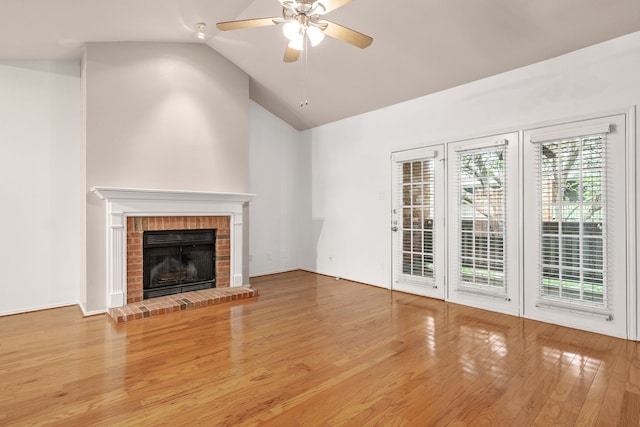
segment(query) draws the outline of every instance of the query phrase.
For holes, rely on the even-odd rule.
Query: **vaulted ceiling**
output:
[[[84,42],[118,41],[199,42],[193,31],[194,23],[207,22],[206,43],[246,72],[251,78],[251,98],[298,129],[306,129],[418,97],[557,56],[604,41],[640,30],[640,0],[356,0],[328,14],[324,18],[373,36],[374,43],[363,50],[329,37],[296,63],[284,63],[282,59],[286,45],[281,26],[274,26],[222,32],[215,28],[215,22],[250,18],[280,16],[282,9],[277,0],[1,0],[0,5],[0,60],[80,58]],[[302,100],[308,100],[308,105],[300,107]]]

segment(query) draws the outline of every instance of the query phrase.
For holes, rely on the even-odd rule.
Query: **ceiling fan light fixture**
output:
[[[353,0],[278,0],[282,7],[282,15],[277,17],[246,19],[231,21],[219,22],[215,25],[219,30],[223,31],[262,27],[282,24],[284,34],[288,41],[288,46],[282,61],[289,63],[298,61],[301,52],[310,46],[318,46],[326,36],[351,44],[356,47],[363,49],[371,45],[373,38],[367,35],[332,22],[321,19],[324,14],[344,6]],[[206,35],[207,39],[211,35]]]
[[[324,32],[317,27],[313,26],[311,26],[307,29],[306,33],[313,47],[317,46],[323,40],[325,36]]]
[[[302,36],[301,31],[301,24],[296,20],[291,20],[283,25],[283,32],[285,36],[291,41],[296,40]]]
[[[298,38],[298,39],[290,41],[288,45],[289,48],[294,49],[299,51],[303,51],[304,49],[304,37],[302,36]]]

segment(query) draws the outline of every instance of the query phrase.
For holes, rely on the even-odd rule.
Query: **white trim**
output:
[[[513,131],[504,134],[450,142],[446,144],[448,156],[451,160],[447,173],[447,203],[449,220],[447,226],[447,275],[445,297],[446,301],[507,314],[519,316],[523,312],[520,303],[521,299],[520,266],[519,258],[521,233],[518,224],[520,204],[518,190],[520,148],[521,144],[519,131]],[[505,173],[505,191],[506,197],[505,218],[507,225],[504,240],[506,249],[504,263],[506,282],[505,293],[493,294],[470,290],[460,283],[459,270],[459,260],[460,224],[457,216],[460,210],[458,188],[458,168],[459,154],[479,150],[490,150],[503,147],[508,158]]]
[[[105,314],[109,311],[107,310],[97,310],[87,311],[83,305],[82,304],[78,304],[82,312],[84,318],[85,317],[93,316],[98,315]]]
[[[624,339],[628,339],[627,335],[611,328],[611,322],[605,320],[604,315],[601,319],[591,316],[580,316],[581,318],[590,319],[588,318],[594,319],[589,328],[585,328],[585,326],[575,319],[569,319],[565,317],[556,317],[552,322],[547,316],[543,315],[542,316],[538,310],[538,313],[531,313],[522,316],[523,318],[540,322],[562,326],[574,329],[581,330]],[[564,310],[554,310],[557,312],[564,312]],[[547,311],[542,308],[537,309]]]
[[[571,138],[577,138],[595,135],[607,134],[611,132],[611,125],[607,123],[601,123],[593,125],[567,128],[554,131],[550,131],[537,133],[532,133],[530,137],[530,143],[541,143],[560,139]]]
[[[214,192],[188,191],[157,189],[124,188],[95,186],[89,190],[105,201],[117,199],[120,200],[132,200],[136,201],[145,200],[188,201],[200,201],[224,203],[245,203],[250,201],[256,194],[242,193]]]
[[[76,306],[80,306],[80,304],[76,301],[73,302],[59,303],[51,305],[47,305],[39,306],[24,308],[17,310],[13,310],[0,313],[0,317],[8,316],[33,312],[41,311],[59,308],[65,307]]]
[[[406,293],[439,299],[443,299],[441,295],[443,291],[438,289],[438,286],[423,286],[418,284],[406,283],[398,282],[393,284],[392,291],[396,291]]]
[[[243,206],[253,198],[254,194],[232,193],[223,193],[108,187],[92,187],[91,192],[106,201],[107,267],[107,302],[108,308],[124,306],[127,300],[126,289],[127,278],[126,263],[126,225],[128,216],[230,216],[231,259],[230,264],[231,287],[243,286],[242,263],[243,253],[242,248]]]
[[[271,270],[264,272],[260,272],[254,273],[249,276],[249,279],[257,278],[258,277],[274,275],[284,273],[297,271],[304,270],[300,267],[287,267],[287,268],[275,270]],[[249,284],[245,284],[244,286],[249,287],[251,287],[250,282]]]
[[[520,317],[524,317],[525,299],[524,295],[525,271],[524,266],[525,262],[524,253],[524,245],[526,244],[525,235],[525,215],[524,206],[525,196],[524,187],[525,183],[524,174],[525,159],[524,148],[519,151],[519,158],[518,163],[519,167],[518,180],[518,185],[517,190],[519,195],[518,200],[519,215],[518,216],[518,254],[517,258],[518,262],[519,295],[518,297],[519,313]],[[518,133],[518,138],[519,146],[524,144],[524,130],[520,130]]]
[[[561,310],[585,316],[601,318],[607,321],[613,320],[613,314],[607,311],[603,311],[596,309],[598,308],[592,309],[576,304],[575,305],[567,304],[563,301],[556,303],[549,301],[541,301],[536,302],[535,307],[537,308],[557,310]]]
[[[574,123],[623,114],[627,114],[630,110],[634,110],[636,106],[627,106],[629,107],[616,108],[593,111],[570,116],[565,116],[559,119],[555,118],[530,122],[522,122],[516,123],[512,126],[500,128],[494,128],[476,133],[469,133],[453,134],[423,142],[418,142],[414,141],[405,143],[404,148],[399,148],[393,152],[400,152],[419,149],[444,144],[445,148],[445,156],[448,144],[461,142],[481,138],[498,137],[503,134],[510,133],[515,131],[521,133],[521,137],[524,138],[524,131],[535,131],[536,129],[564,124]],[[635,142],[635,133],[633,139]]]
[[[607,160],[618,173],[608,176],[609,203],[613,203],[617,207],[608,213],[616,218],[607,220],[607,230],[615,234],[610,234],[608,259],[619,263],[608,267],[608,285],[621,287],[613,289],[613,297],[611,301],[612,319],[605,322],[606,316],[580,315],[575,308],[568,309],[552,306],[537,296],[537,281],[533,279],[539,257],[538,248],[531,244],[539,239],[538,231],[524,225],[528,221],[535,210],[538,202],[537,198],[523,198],[523,239],[526,244],[523,248],[522,261],[525,272],[523,286],[524,296],[523,317],[584,330],[630,339],[635,337],[630,329],[631,319],[635,319],[636,302],[628,300],[634,293],[630,263],[635,266],[635,253],[631,253],[629,246],[635,244],[636,235],[628,227],[630,222],[635,220],[632,204],[635,199],[634,189],[630,189],[629,144],[634,144],[636,140],[630,139],[628,130],[630,111],[618,111],[610,115],[591,118],[583,117],[572,124],[564,120],[549,124],[546,132],[539,127],[523,130],[524,141],[532,141],[532,134],[543,135],[559,135],[568,129],[581,134],[588,128],[591,137],[596,132],[608,129],[607,144],[612,151],[607,150]],[[522,177],[523,183],[523,194],[534,191],[538,185],[535,181],[537,166],[532,163],[534,152],[540,148],[533,144],[524,144]],[[621,167],[626,169],[622,178],[619,174]],[[618,261],[626,262],[624,268]],[[600,314],[604,311],[593,310]],[[617,138],[626,138],[622,142]],[[624,125],[627,129],[622,133]]]
[[[461,281],[455,289],[452,289],[452,291],[460,294],[475,297],[483,297],[490,298],[494,300],[503,300],[509,302],[512,300],[506,292],[501,292],[493,291],[487,286],[479,286],[476,288],[473,287],[473,284],[469,284]]]
[[[387,289],[415,294],[444,300],[446,270],[446,238],[445,234],[446,206],[446,196],[444,191],[445,169],[444,146],[440,144],[419,148],[411,149],[391,153],[391,222],[390,227],[392,231],[390,282]],[[402,234],[403,228],[402,205],[402,179],[398,172],[404,162],[431,160],[433,164],[433,190],[434,226],[432,230],[434,246],[434,263],[435,267],[434,276],[430,278],[408,275],[404,274],[399,264],[402,257]]]
[[[636,107],[634,106],[627,110],[626,115],[626,172],[627,192],[626,196],[627,202],[626,212],[627,216],[627,235],[631,237],[626,240],[627,244],[627,322],[627,334],[629,339],[640,340],[640,329],[638,315],[638,308],[637,269],[638,265],[637,260],[638,229],[637,220],[637,181],[638,176],[637,167],[640,166],[636,161],[637,150],[636,149]]]

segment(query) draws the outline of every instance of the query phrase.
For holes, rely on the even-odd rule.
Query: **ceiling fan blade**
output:
[[[287,47],[285,51],[284,59],[284,62],[295,62],[298,60],[300,55],[300,51],[292,48],[291,47]]]
[[[346,42],[355,46],[363,49],[371,45],[373,38],[359,32],[329,21],[320,21],[317,23],[322,25],[327,24],[326,29],[324,29],[324,33],[332,37]]]
[[[260,27],[264,26],[277,25],[273,20],[277,18],[260,18],[256,19],[240,20],[234,21],[220,22],[215,25],[220,30],[224,31],[240,29]]]
[[[345,5],[351,2],[353,0],[320,0],[326,11],[323,13],[327,13]]]

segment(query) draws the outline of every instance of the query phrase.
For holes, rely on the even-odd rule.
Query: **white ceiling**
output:
[[[362,50],[337,40],[328,38],[308,53],[306,74],[303,60],[292,64],[282,62],[286,41],[279,26],[220,32],[215,27],[215,22],[260,17],[280,16],[281,8],[277,0],[0,0],[0,60],[80,58],[84,42],[111,41],[159,41],[198,42],[191,28],[200,21],[208,23],[208,44],[251,76],[251,98],[298,129],[305,129],[414,98],[553,57],[640,30],[640,0],[357,0],[328,14],[324,18],[373,36],[374,42],[369,48]],[[309,104],[301,109],[300,100],[307,98]]]

